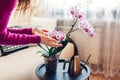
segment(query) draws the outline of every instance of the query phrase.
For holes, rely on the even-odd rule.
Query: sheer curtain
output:
[[[120,77],[120,61],[119,63],[120,57],[119,59],[120,55],[120,35],[119,37],[120,31],[119,32],[120,28],[120,23],[116,21],[107,22],[105,21],[91,21],[91,23],[94,27],[96,34],[95,38],[91,39],[89,38],[84,34],[80,32],[79,31],[74,33],[71,37],[73,38],[76,43],[78,47],[81,60],[84,60],[85,61],[89,55],[90,53],[92,56],[89,61],[89,65],[91,69],[92,73],[96,74],[98,73],[103,74],[107,77],[111,76],[112,78],[115,75],[119,75]]]
[[[120,18],[120,10],[119,6],[120,2],[119,0],[113,1],[115,0],[99,0],[101,1],[95,0],[59,0],[61,1],[57,0],[39,0],[39,7],[38,11],[36,15],[42,17],[49,17],[62,18],[60,17],[65,18],[71,18],[71,16],[69,12],[69,9],[73,6],[79,6],[85,11],[86,15],[87,18],[89,19],[93,19],[97,20],[95,19],[111,20],[119,20]]]
[[[39,9],[38,14],[35,15],[42,17],[43,17],[44,14],[44,17],[49,17],[62,18],[60,17],[65,18],[69,18],[70,16],[69,12],[68,12],[71,6],[73,6],[77,5],[78,7],[81,3],[84,4],[80,6],[86,6],[86,7],[83,7],[85,10],[86,8],[87,7],[86,4],[87,6],[87,0],[80,0],[82,1],[78,0],[73,1],[75,0],[59,0],[61,1],[57,0],[40,0],[40,5]]]
[[[96,74],[98,73],[103,74],[107,77],[116,75],[120,76],[120,36],[120,9],[119,4],[120,6],[120,1],[118,0],[99,0],[101,1],[95,0],[55,0],[41,0],[41,5],[42,7],[40,8],[41,12],[45,14],[44,16],[57,18],[61,20],[61,21],[58,21],[58,29],[60,29],[64,32],[67,32],[69,28],[71,19],[71,17],[69,13],[69,10],[71,6],[77,5],[81,7],[85,10],[86,14],[86,16],[90,22],[93,26],[95,30],[96,34],[95,38],[91,39],[89,38],[84,34],[79,31],[76,32],[71,35],[71,37],[75,42],[77,45],[79,52],[80,58],[85,61],[89,55],[90,53],[92,56],[89,61],[89,65],[91,69],[92,73]],[[62,17],[62,20],[61,19]]]

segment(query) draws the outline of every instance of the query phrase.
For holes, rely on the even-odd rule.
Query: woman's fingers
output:
[[[43,32],[50,32],[46,29],[42,29]]]
[[[50,32],[46,29],[43,29],[33,28],[32,31],[33,34],[38,33],[44,35],[46,35],[47,32]]]
[[[52,38],[49,38],[51,42],[53,42],[57,43],[57,40]]]
[[[39,35],[41,38],[41,43],[42,43],[49,46],[54,47],[61,47],[62,45],[63,44],[58,44],[56,39],[54,39],[48,36],[47,34],[48,30],[44,29],[41,30],[36,28],[32,30],[34,31],[32,32],[36,35]]]
[[[51,42],[50,45],[52,47],[62,47],[62,44],[54,43],[56,42]]]
[[[42,43],[49,46],[54,47],[61,47],[62,45],[63,44],[58,44],[56,40],[47,36],[43,35],[41,35],[41,43]]]
[[[52,47],[62,47],[62,44],[58,44],[57,42],[58,41],[52,38],[48,37],[48,41],[49,39],[48,44],[48,45]]]

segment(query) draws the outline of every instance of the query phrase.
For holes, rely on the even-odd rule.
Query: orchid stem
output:
[[[77,28],[71,31],[72,32],[73,32],[79,29],[80,28]]]
[[[77,18],[72,26],[73,28],[75,26],[78,20]]]
[[[74,23],[70,29],[67,34],[68,34],[72,31],[78,20],[77,18]]]

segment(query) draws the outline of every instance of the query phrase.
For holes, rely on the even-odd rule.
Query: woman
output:
[[[0,3],[0,46],[1,44],[4,45],[19,45],[33,43],[40,43],[40,42],[46,45],[54,47],[58,47],[62,46],[61,44],[57,44],[57,41],[45,35],[46,34],[43,34],[47,32],[43,30],[34,29],[30,28],[20,29],[15,29],[7,28],[7,27],[10,17],[11,14],[16,5],[18,4],[18,5],[17,9],[22,10],[20,11],[24,13],[27,8],[28,8],[30,4],[30,0],[1,0]]]

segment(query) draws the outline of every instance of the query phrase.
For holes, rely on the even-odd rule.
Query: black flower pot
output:
[[[46,73],[51,74],[51,73],[55,73],[56,71],[59,58],[58,57],[54,57],[50,56],[51,57],[44,57],[45,63]]]

